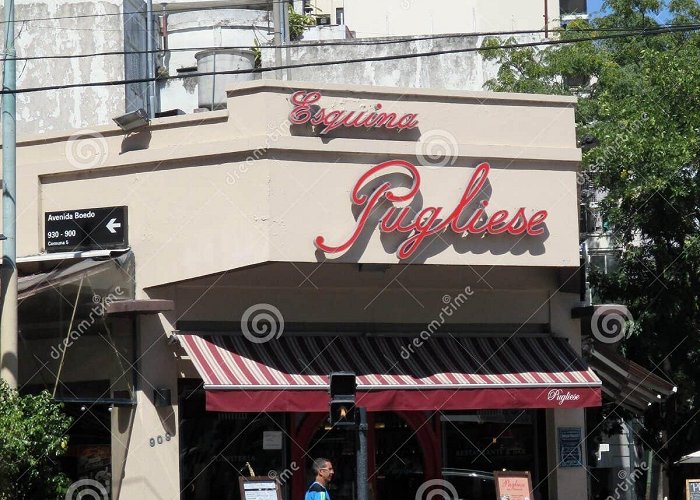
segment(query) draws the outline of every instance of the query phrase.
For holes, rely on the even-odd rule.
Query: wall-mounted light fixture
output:
[[[153,390],[153,399],[155,407],[162,407],[171,406],[171,389],[167,388],[160,387]]]
[[[147,126],[149,123],[149,119],[145,110],[141,108],[136,110],[114,118],[113,121],[123,130],[127,132]]]

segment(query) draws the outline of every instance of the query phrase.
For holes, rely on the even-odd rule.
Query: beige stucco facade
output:
[[[113,492],[116,498],[180,499],[178,432],[178,406],[155,408],[151,395],[154,387],[168,387],[177,395],[178,378],[197,376],[191,363],[168,340],[182,322],[237,323],[248,306],[263,303],[275,304],[288,324],[383,324],[410,328],[433,321],[447,295],[454,296],[469,285],[475,296],[448,321],[467,332],[548,332],[567,339],[580,352],[580,328],[569,312],[578,299],[573,272],[579,267],[576,173],[580,156],[574,132],[574,101],[568,97],[458,92],[259,81],[229,89],[228,110],[154,120],[148,127],[128,135],[114,127],[104,127],[81,137],[72,132],[23,138],[18,141],[18,256],[44,253],[44,212],[103,206],[128,206],[129,245],[135,256],[136,299],[173,299],[176,309],[156,316],[138,317],[138,377],[137,406],[112,411]],[[346,240],[357,225],[358,209],[351,200],[352,188],[369,168],[393,158],[416,164],[422,182],[416,207],[456,207],[477,165],[488,161],[488,211],[547,211],[543,235],[439,235],[423,242],[412,258],[401,260],[396,253],[402,239],[379,231],[375,218],[348,251],[327,255],[313,244],[319,234],[334,244]],[[324,136],[304,125],[289,125],[292,92],[299,90],[322,92],[321,106],[331,110],[369,110],[381,103],[386,112],[417,114],[418,127],[411,130],[349,130],[342,127]],[[552,470],[548,480],[550,498],[587,499],[587,475],[582,467]],[[556,427],[585,426],[583,409],[546,411],[549,461],[556,462]],[[442,164],[429,164],[435,147],[449,151]],[[150,437],[167,434],[176,437],[156,447],[148,447]],[[389,177],[399,193],[407,187],[405,176]]]

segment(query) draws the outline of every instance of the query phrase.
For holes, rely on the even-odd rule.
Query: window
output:
[[[336,24],[339,25],[343,25],[345,24],[344,17],[344,8],[336,8]]]
[[[587,14],[587,5],[585,0],[564,0],[560,2],[560,11],[562,15],[571,14]]]
[[[103,262],[86,260],[46,272],[20,278],[18,307],[20,328],[19,336],[20,384],[37,392],[45,388],[61,401],[89,401],[94,402],[115,399],[132,399],[135,373],[132,366],[135,354],[134,334],[129,319],[108,316],[105,311],[108,303],[134,298],[134,256],[129,253],[120,257]]]

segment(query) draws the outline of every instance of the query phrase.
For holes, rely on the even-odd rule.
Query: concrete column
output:
[[[548,475],[550,498],[573,500],[588,500],[588,473],[586,469],[587,465],[585,462],[586,454],[585,439],[581,446],[584,459],[584,467],[559,468],[560,459],[558,448],[558,427],[580,427],[582,431],[582,436],[586,436],[584,409],[559,409],[547,411],[547,419]]]
[[[586,430],[584,409],[556,409],[547,411],[548,465],[550,497],[571,500],[587,500],[589,487],[586,458],[587,454],[585,443]],[[581,351],[581,343],[580,322],[571,318],[571,308],[575,306],[579,298],[577,294],[565,293],[555,293],[550,300],[550,326],[554,336],[567,338],[572,348],[580,355]],[[558,466],[560,460],[558,448],[558,427],[580,427],[582,431],[582,454],[584,462],[583,467],[562,468]]]
[[[156,315],[138,317],[138,368],[137,404],[133,416],[133,421],[124,468],[124,474],[119,499],[146,498],[157,500],[174,499],[180,498],[179,446],[177,394],[177,375],[173,347],[169,345],[164,326]],[[156,407],[154,403],[154,391],[155,389],[166,388],[171,390],[171,406]]]

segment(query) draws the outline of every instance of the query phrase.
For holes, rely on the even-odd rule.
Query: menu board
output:
[[[529,471],[495,471],[494,475],[496,483],[496,488],[497,500],[529,500],[533,499],[531,478]]]
[[[582,442],[582,429],[579,427],[560,427],[558,429],[560,462],[558,467],[579,467],[583,465]]]
[[[243,477],[239,477],[240,493],[241,500],[281,500],[281,491],[278,482],[265,476],[260,477],[253,477],[247,478]]]
[[[686,500],[700,500],[700,479],[687,479],[686,482]]]

